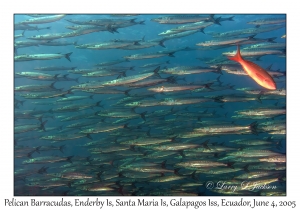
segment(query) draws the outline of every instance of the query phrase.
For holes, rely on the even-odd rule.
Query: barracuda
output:
[[[253,24],[257,26],[258,28],[260,25],[271,24],[279,24],[284,23],[286,22],[286,18],[269,18],[265,19],[261,19],[253,21],[247,22],[249,24]]]
[[[41,91],[57,90],[54,86],[55,82],[54,82],[49,85],[28,85],[15,87],[15,92],[26,91],[39,91],[43,92]]]
[[[31,131],[39,129],[43,129],[41,130],[45,131],[45,127],[43,126],[47,123],[47,119],[46,121],[42,122],[39,124],[35,124],[19,125],[18,127],[18,125],[14,127],[14,133],[17,134],[18,134]]]
[[[157,22],[161,24],[178,24],[191,23],[203,21],[213,21],[211,22],[217,21],[214,19],[214,15],[207,16],[193,15],[173,15],[171,16],[167,16],[156,18],[151,19],[151,21],[153,21]]]
[[[53,71],[68,70],[73,70],[78,67],[73,67],[57,66],[45,66],[43,67],[35,67],[34,70],[43,71]]]
[[[101,63],[95,64],[95,66],[110,66],[116,64],[118,64],[124,62],[131,62],[129,60],[125,59],[118,59],[120,60],[115,60],[103,62]]]
[[[34,158],[27,160],[23,161],[22,164],[44,164],[49,163],[62,162],[66,161],[73,162],[70,160],[74,157],[73,156],[63,157],[47,156],[45,156],[43,157]]]
[[[145,79],[154,75],[159,76],[158,72],[160,68],[161,67],[157,67],[152,73],[148,73],[136,75],[126,77],[110,81],[106,82],[103,82],[102,86],[115,86],[124,85],[135,82]]]
[[[67,15],[63,14],[61,15],[56,15],[46,16],[34,18],[19,22],[21,23],[19,24],[39,24],[48,23],[60,20],[61,19]]]
[[[232,38],[219,39],[207,41],[200,43],[195,44],[198,46],[211,46],[228,45],[235,45],[244,41],[248,40],[252,40],[254,36],[254,35],[248,37]]]
[[[219,68],[207,68],[199,66],[197,67],[196,65],[195,67],[191,66],[183,66],[181,67],[177,67],[162,69],[161,72],[164,73],[178,75],[185,75],[194,74],[207,73],[211,72],[219,74],[223,74],[222,73]]]
[[[90,139],[92,139],[92,137],[88,134],[76,133],[72,133],[74,134],[64,134],[48,136],[44,136],[39,139],[43,140],[58,141],[72,140],[81,138],[86,137]]]
[[[65,58],[71,62],[70,57],[70,55],[73,53],[71,52],[72,53],[60,54],[39,54],[23,55],[15,56],[14,58],[15,62],[25,61],[40,60],[49,60],[56,59]]]

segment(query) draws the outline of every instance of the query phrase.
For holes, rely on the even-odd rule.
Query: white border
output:
[[[156,0],[132,1],[127,0],[123,1],[86,1],[59,1],[55,0],[49,1],[32,0],[20,1],[21,0],[6,2],[1,2],[1,17],[0,21],[1,29],[1,81],[0,85],[1,95],[1,150],[1,194],[0,207],[4,206],[4,198],[13,198],[13,117],[13,26],[13,13],[49,13],[53,12],[58,13],[119,13],[157,13],[155,14],[178,13],[232,14],[241,13],[287,13],[287,46],[288,51],[287,60],[287,97],[288,103],[287,122],[288,126],[287,131],[288,135],[287,152],[287,197],[256,197],[257,200],[266,200],[270,201],[287,200],[299,200],[299,182],[296,177],[300,174],[298,161],[300,157],[295,155],[299,152],[299,125],[299,86],[299,54],[299,6],[291,1],[265,0],[237,1],[221,1],[217,0],[211,1],[168,1],[170,0],[160,1]],[[239,200],[241,197],[212,197],[210,198],[216,200],[223,198],[231,200]],[[39,197],[38,200],[60,200],[60,197]],[[28,200],[32,197],[18,197],[18,199]],[[64,200],[74,200],[74,197],[68,197]],[[195,200],[195,198],[190,197],[183,199],[190,200]],[[170,197],[164,197],[163,199],[168,200],[173,199]],[[251,200],[254,198],[248,197],[244,199]],[[137,197],[129,197],[134,201]],[[22,207],[26,209],[32,209],[32,207]],[[8,209],[14,209],[18,207],[11,207]],[[132,209],[129,206],[124,209]],[[148,201],[153,198],[147,197]],[[198,196],[197,200],[203,199]],[[205,201],[210,197],[205,197]],[[99,207],[89,207],[95,209]],[[156,201],[160,198],[155,197]],[[115,200],[115,197],[110,198]]]

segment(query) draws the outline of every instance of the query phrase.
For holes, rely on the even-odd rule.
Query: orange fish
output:
[[[274,80],[267,71],[262,68],[256,64],[250,61],[246,60],[245,60],[241,57],[239,44],[237,47],[237,51],[236,55],[232,57],[228,57],[228,59],[235,61],[242,65],[243,68],[252,79],[253,79],[261,86],[271,90],[276,90],[276,84]]]

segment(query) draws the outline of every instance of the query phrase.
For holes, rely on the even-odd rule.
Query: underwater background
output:
[[[262,55],[245,58],[272,72],[278,91],[272,92],[258,85],[253,79],[246,75],[238,75],[242,70],[236,62],[229,61],[222,53],[236,50],[238,42],[242,48],[252,46],[245,41],[251,40],[260,43],[285,43],[286,29],[284,23],[271,23],[258,26],[247,22],[263,19],[285,19],[285,15],[276,15],[204,14],[199,16],[212,17],[216,22],[189,35],[180,37],[159,34],[190,23],[160,23],[153,19],[172,16],[163,14],[126,16],[69,14],[56,21],[36,24],[21,23],[29,19],[41,18],[15,14],[15,36],[24,31],[24,35],[15,40],[14,86],[15,90],[14,137],[15,151],[14,166],[15,170],[14,191],[15,196],[34,195],[117,195],[231,195],[285,195],[286,191],[286,137],[285,132],[286,118],[285,113],[286,107],[285,82],[286,66],[285,47],[273,48],[259,48],[266,50]],[[72,30],[65,27],[77,25],[86,26],[89,21],[101,19],[110,20],[101,25],[103,31],[89,32],[79,28],[77,34],[69,35]],[[242,41],[216,47],[200,47],[195,44],[213,40],[225,40],[237,37],[247,38]],[[18,60],[18,56],[38,54],[60,54],[62,59],[37,60]],[[270,31],[245,33],[246,29],[260,29],[276,25],[281,27]],[[38,39],[34,36],[61,33],[63,38]],[[154,87],[163,88],[183,87],[187,89],[158,92],[149,89]],[[237,191],[218,189],[223,183],[237,187]],[[98,43],[111,43],[111,49],[95,48]],[[102,70],[107,75],[87,76],[83,74]],[[147,55],[151,54],[153,58],[143,58],[135,59],[129,56],[136,54]],[[232,36],[219,35],[228,31],[245,30]],[[38,85],[42,90],[34,90],[26,87],[21,90],[16,87]],[[271,185],[270,189],[253,189],[254,186],[266,185]],[[57,67],[58,70],[36,70],[42,67]],[[108,65],[99,63],[117,60],[118,64]],[[83,96],[62,102],[56,100],[77,96]],[[125,82],[119,79],[133,77],[132,82]],[[144,81],[151,81],[150,85],[145,84],[131,85]],[[71,23],[69,19],[85,22],[80,24]],[[184,20],[195,15],[179,16]],[[178,30],[174,34],[195,29]],[[235,64],[233,71],[227,64]],[[53,46],[50,42],[63,41]],[[39,42],[25,44],[20,41]],[[214,182],[213,188],[206,183]],[[70,52],[69,60],[64,55]],[[74,70],[86,69],[79,73]],[[187,73],[196,69],[197,73]],[[151,47],[142,48],[150,43]],[[172,68],[173,72],[164,71]],[[79,86],[86,84],[89,88]],[[123,47],[114,44],[122,43]],[[203,22],[211,22],[211,18]],[[270,49],[278,50],[270,53]],[[143,66],[150,63],[150,67]],[[114,80],[118,82],[106,83]]]

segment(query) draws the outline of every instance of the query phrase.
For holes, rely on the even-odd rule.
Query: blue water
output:
[[[188,36],[165,41],[166,48],[159,46],[144,49],[134,50],[111,49],[107,50],[76,49],[73,45],[65,46],[37,46],[18,48],[18,55],[26,54],[57,53],[65,54],[71,52],[71,63],[66,58],[50,60],[15,62],[14,67],[14,72],[37,72],[33,68],[45,66],[69,66],[78,69],[87,68],[93,68],[95,64],[107,61],[120,59],[128,55],[155,52],[162,50],[178,48],[187,46],[195,49],[197,43],[213,39],[210,35],[199,32]],[[56,22],[41,24],[37,24],[38,27],[51,27],[51,30],[25,31],[25,36],[15,41],[20,41],[32,36],[50,33],[59,33],[72,31],[64,27],[74,24],[64,20],[69,18],[79,20],[86,20],[108,18],[135,18],[139,21],[144,20],[144,25],[139,24],[132,26],[118,29],[118,33],[111,33],[107,31],[102,31],[65,39],[69,42],[75,42],[79,45],[84,44],[108,41],[112,39],[140,39],[145,36],[145,41],[160,38],[159,33],[178,26],[177,24],[160,24],[150,20],[154,18],[164,16],[163,14],[147,15],[140,15],[132,17],[112,17],[108,15],[85,15],[77,14],[67,16]],[[161,69],[166,66],[170,67],[183,66],[208,66],[204,62],[195,58],[215,58],[221,56],[223,52],[236,50],[236,45],[222,49],[202,51],[198,50],[176,52],[173,57],[164,57],[153,59],[134,60],[118,64],[115,66],[135,66],[135,71],[126,71],[127,76],[135,75],[144,70],[138,67],[148,63],[156,63],[170,61],[170,64],[161,65]],[[92,140],[84,137],[79,139],[55,142],[40,140],[39,137],[45,135],[56,135],[59,131],[39,132],[37,130],[15,135],[16,136],[32,136],[31,140],[19,142],[16,144],[32,148],[44,145],[66,146],[63,154],[59,151],[46,151],[39,154],[35,152],[31,157],[54,156],[68,156],[97,158],[97,155],[91,155],[87,148],[80,146]],[[91,114],[101,110],[112,109],[117,100],[107,100],[114,95],[105,94],[95,94],[93,100],[86,99],[72,103],[95,103],[101,100],[102,107],[96,107],[78,112],[54,113],[47,113],[54,118],[44,117],[43,121],[48,120],[45,127],[63,126],[82,121],[87,121],[87,119],[63,122],[57,117],[61,115],[68,116],[81,113]],[[262,15],[219,14],[215,16],[229,17],[234,15],[234,21],[225,21],[218,25],[213,25],[206,28],[204,32],[223,32],[254,27],[254,25],[247,24],[248,21],[264,18],[282,18],[286,15]],[[224,103],[224,109],[208,108],[209,113],[216,110],[217,114],[223,115],[227,113],[225,120],[230,120],[235,111],[245,109],[260,104],[256,101],[249,102],[236,102]],[[224,71],[220,79],[225,84],[234,85],[235,88],[251,87],[261,89],[250,77],[229,74]],[[15,111],[24,110],[48,110],[63,106],[61,105],[36,105],[31,101],[54,101],[60,98],[44,99],[24,99],[17,92],[14,97],[19,100],[27,100]],[[262,56],[261,61],[254,62],[264,68],[272,64],[272,70],[286,71],[286,58],[275,55]],[[23,165],[22,162],[28,158],[15,158],[15,170],[22,169],[38,169],[43,166],[48,167],[48,174],[61,172],[60,166],[65,163],[58,163]],[[219,137],[206,137],[212,142],[225,142],[225,145],[230,145],[229,140],[243,138],[261,138],[271,136],[265,133],[257,135],[226,135]],[[186,83],[196,83],[216,79],[220,74],[208,73],[179,76],[186,79]],[[84,77],[79,74],[68,73],[69,78],[79,78],[79,84],[91,81],[108,81],[116,79],[117,75],[97,78]],[[279,37],[287,33],[285,27],[274,31],[258,34],[255,38],[266,38],[277,37],[276,42],[286,42]],[[23,85],[36,84],[50,84],[52,81],[42,81],[25,78],[15,78],[14,83],[15,87]],[[65,186],[47,190],[50,195],[61,195],[65,190],[70,190],[69,195],[74,195],[77,191],[73,192],[74,188]],[[69,90],[71,86],[78,85],[75,81],[57,81],[54,87]],[[157,106],[155,107],[137,108],[135,112],[140,113],[144,111],[149,112],[162,109],[169,110],[173,106]],[[217,91],[195,94],[191,96],[204,96],[211,95],[218,96],[235,92],[229,90],[225,91]],[[280,100],[280,104],[285,106],[285,97],[277,100],[263,100],[261,106],[271,105]],[[36,119],[18,119],[14,125],[38,123]],[[15,23],[32,18],[26,15],[15,15]],[[91,134],[94,140],[99,140],[108,136],[108,133]],[[130,121],[129,126],[135,127],[144,120],[137,119]],[[236,123],[246,125],[256,120],[237,120]],[[15,182],[15,187],[29,184],[29,180]],[[92,94],[86,92],[78,91],[73,95],[88,96]],[[160,134],[160,130],[151,129],[151,135]],[[27,178],[47,176],[45,174],[29,175]],[[196,126],[194,121],[187,124],[186,129]],[[46,72],[41,73],[54,74],[67,74],[67,72]],[[273,150],[280,153],[285,153],[285,140],[282,150]],[[285,88],[286,83],[278,83],[278,88]],[[145,88],[140,90],[132,90],[133,93],[145,92]],[[19,191],[15,189],[15,195],[27,195]],[[206,190],[206,195],[218,195],[213,192]],[[203,192],[203,189],[195,188],[194,193]],[[186,106],[176,106],[175,109],[183,110]],[[156,99],[165,98],[166,96],[157,94]],[[276,183],[284,193],[286,188]],[[188,110],[194,112],[200,111],[193,107]],[[199,138],[199,142],[203,142],[206,138]],[[116,87],[120,90],[128,89],[123,87]],[[19,29],[14,35],[22,33]],[[163,78],[171,75],[161,74]],[[103,142],[104,147],[109,142]],[[170,159],[168,163],[174,161]],[[124,95],[115,95],[122,97]],[[187,92],[185,96],[189,96]]]

